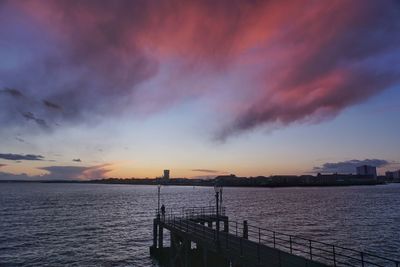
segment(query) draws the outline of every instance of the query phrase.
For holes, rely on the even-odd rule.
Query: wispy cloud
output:
[[[49,127],[47,123],[44,119],[38,118],[31,112],[23,112],[22,115],[25,119],[34,121],[36,124],[45,129],[48,129]]]
[[[372,159],[358,160],[354,159],[352,160],[332,163],[328,162],[323,164],[322,166],[318,166],[313,168],[313,172],[332,173],[355,173],[356,171],[356,167],[363,165],[369,165],[377,167],[384,167],[392,163],[388,161],[381,159]]]
[[[192,169],[193,172],[197,172],[210,173],[219,173],[221,172],[217,170],[207,169]]]
[[[23,95],[20,91],[14,88],[3,88],[5,89],[0,89],[0,94],[4,94],[9,95],[16,98],[22,97]]]
[[[43,100],[43,104],[47,107],[51,109],[60,110],[62,110],[62,107],[59,105],[52,102],[48,100]]]
[[[20,142],[23,143],[25,143],[25,140],[23,138],[16,136],[15,139]]]
[[[44,157],[42,155],[26,154],[13,154],[9,153],[7,154],[0,154],[0,159],[10,160],[17,161],[25,160],[30,161],[40,161],[44,160]]]

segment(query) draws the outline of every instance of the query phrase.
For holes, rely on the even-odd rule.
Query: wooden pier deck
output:
[[[154,221],[153,238],[153,245],[151,249],[151,254],[161,259],[164,265],[170,266],[195,267],[199,266],[206,267],[226,267],[230,266],[237,267],[293,267],[354,266],[388,266],[399,267],[399,262],[374,255],[306,239],[300,237],[283,234],[251,226],[245,221],[241,224],[230,221],[222,209],[217,216],[215,208],[192,208],[183,210],[179,213],[173,212],[168,213],[164,216],[158,216]],[[170,231],[170,248],[165,248],[163,242],[163,229]],[[217,231],[217,222],[222,227]]]

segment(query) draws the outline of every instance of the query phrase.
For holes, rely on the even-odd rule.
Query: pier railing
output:
[[[387,258],[370,253],[323,242],[313,240],[295,235],[287,234],[251,225],[247,225],[247,239],[257,243],[269,246],[295,255],[302,256],[306,258],[333,266],[344,266],[365,267],[369,266],[386,267],[400,267],[400,261]],[[230,221],[229,233],[243,237],[243,223],[239,223],[235,221]]]
[[[370,267],[400,267],[400,261],[349,248],[345,248],[341,246],[313,240],[296,235],[287,234],[255,226],[234,221],[229,221],[228,233],[221,231],[220,242],[227,247],[233,244],[240,248],[240,251],[246,250],[245,246],[249,244],[248,242],[243,242],[243,240],[249,240],[259,245],[264,245],[275,248],[288,253],[333,266]],[[215,230],[204,225],[197,225],[193,220],[216,216],[216,207],[190,207],[192,208],[172,209],[167,210],[162,220],[173,224],[174,226],[182,228],[182,230],[190,231],[194,234],[205,237],[211,236],[215,239],[217,235]],[[225,208],[223,207],[219,209],[219,216],[225,216]],[[258,248],[258,255],[260,251]]]
[[[214,206],[208,206],[204,207],[184,207],[179,209],[175,209],[171,208],[170,209],[166,209],[165,214],[168,218],[176,217],[187,218],[187,219],[194,218],[198,218],[201,216],[205,217],[208,216],[216,216],[216,207]],[[219,213],[217,213],[221,216],[224,216],[226,211],[225,207],[219,207]]]

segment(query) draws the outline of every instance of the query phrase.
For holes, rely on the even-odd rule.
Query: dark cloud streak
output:
[[[0,94],[6,94],[16,98],[22,97],[23,95],[20,91],[14,88],[5,88],[0,90]]]
[[[62,110],[62,107],[59,105],[47,100],[43,100],[43,103],[46,107],[57,110]]]
[[[7,154],[0,154],[0,159],[10,160],[17,161],[23,160],[32,161],[40,161],[44,160],[44,157],[40,155],[28,154],[13,154],[9,153]]]
[[[38,118],[31,112],[24,112],[20,114],[25,118],[25,119],[34,121],[35,123],[44,129],[49,129],[49,127],[47,123],[44,119]]]

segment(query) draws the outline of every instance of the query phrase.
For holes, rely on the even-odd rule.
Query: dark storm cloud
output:
[[[39,161],[44,160],[44,157],[40,155],[26,154],[13,154],[9,153],[7,154],[0,154],[0,159],[11,160],[18,161],[22,160],[35,161]]]
[[[6,1],[0,8],[0,35],[8,37],[7,43],[11,46],[0,46],[4,53],[12,54],[15,50],[12,46],[32,53],[25,55],[25,64],[14,64],[12,71],[4,70],[0,67],[0,86],[23,88],[26,98],[10,102],[0,99],[0,121],[10,124],[25,125],[24,121],[17,119],[15,114],[19,112],[27,119],[35,122],[42,129],[51,128],[61,122],[84,122],[93,118],[91,114],[107,116],[124,109],[123,103],[134,91],[136,85],[157,73],[157,61],[147,56],[145,51],[130,40],[128,29],[141,27],[130,18],[139,17],[141,11],[136,8],[136,15],[130,16],[125,7],[135,7],[132,1],[121,1],[121,4],[102,1],[84,1],[80,3],[83,12],[76,12],[70,1],[53,1],[16,3],[12,1]],[[1,94],[16,96],[22,91],[3,89]],[[90,18],[83,17],[85,10],[94,17],[93,23],[85,20]],[[53,11],[62,15],[48,25],[48,19],[53,20]],[[109,12],[116,14],[115,18],[106,18]],[[19,54],[15,53],[15,61],[19,63]],[[81,27],[80,22],[87,26]],[[104,22],[104,18],[109,22]]]
[[[358,167],[364,165],[368,165],[377,167],[377,168],[386,166],[392,163],[388,162],[390,161],[379,159],[372,159],[358,160],[354,159],[354,160],[332,163],[325,163],[321,166],[313,168],[313,172],[332,173],[355,173],[356,171],[356,167]]]

